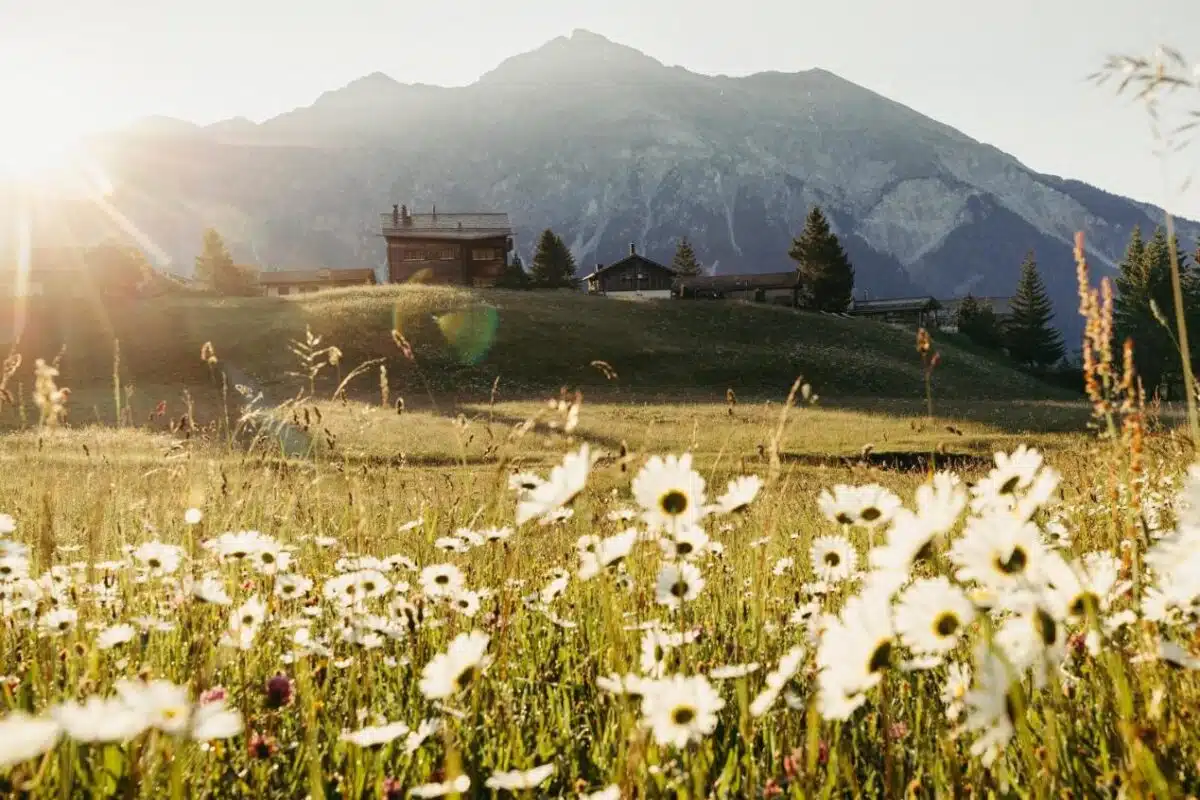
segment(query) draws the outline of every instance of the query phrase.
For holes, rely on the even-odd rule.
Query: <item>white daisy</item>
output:
[[[535,767],[528,770],[520,771],[494,772],[485,782],[486,788],[515,792],[534,789],[548,780],[555,773],[555,767],[552,763]]]
[[[693,525],[703,517],[705,510],[705,480],[692,467],[692,455],[687,453],[681,456],[668,455],[665,459],[659,456],[652,456],[635,477],[631,486],[634,497],[643,510],[643,518],[651,529],[674,531],[686,525]]]
[[[53,719],[33,717],[22,711],[14,711],[0,719],[0,769],[4,769],[32,759],[45,753],[56,745],[61,735],[60,724]]]
[[[69,701],[54,708],[51,714],[69,738],[79,742],[116,742],[127,741],[140,735],[151,724],[147,715],[118,698],[109,699],[93,696],[80,703]]]
[[[976,655],[976,685],[965,694],[966,717],[964,721],[964,730],[980,734],[969,750],[972,755],[979,757],[985,766],[990,766],[1004,749],[1015,734],[1016,708],[1013,698],[1014,692],[1019,691],[1019,683],[1009,671],[1002,658],[985,646],[981,646]]]
[[[440,797],[450,794],[464,794],[470,789],[471,783],[470,778],[465,775],[460,775],[454,778],[438,783],[429,783],[416,786],[410,790],[410,796],[420,798],[433,798]]]
[[[368,726],[352,732],[344,732],[339,736],[339,740],[347,742],[361,748],[379,747],[409,733],[410,729],[408,725],[399,721],[376,726]]]
[[[729,514],[745,509],[755,500],[763,485],[762,480],[757,476],[743,476],[730,481],[726,492],[718,498],[713,510],[719,513]]]
[[[832,493],[827,490],[822,492],[818,499],[818,506],[828,519],[841,525],[857,525],[868,528],[874,528],[888,523],[902,504],[899,498],[889,490],[876,484],[872,484],[854,487],[840,484],[833,487]]]
[[[518,526],[538,517],[543,517],[569,504],[583,489],[586,484],[591,465],[591,456],[589,446],[585,442],[577,453],[570,453],[565,456],[561,465],[555,466],[551,472],[548,480],[525,491],[519,496],[516,515],[516,522]]]
[[[423,592],[430,597],[451,597],[463,590],[465,586],[465,579],[459,568],[451,564],[446,563],[428,566],[421,571],[419,579]]]
[[[810,550],[810,559],[813,571],[821,580],[831,583],[838,583],[848,578],[857,568],[858,552],[845,536],[822,536],[813,541]]]
[[[678,675],[655,681],[642,696],[642,725],[650,729],[657,743],[678,748],[686,747],[689,742],[699,741],[715,730],[718,719],[718,712],[726,705],[724,701],[705,677],[700,675],[688,677]]]
[[[459,634],[450,644],[447,652],[436,655],[424,668],[419,686],[423,695],[430,700],[442,700],[450,698],[471,686],[490,666],[492,659],[486,652],[490,639],[488,635],[478,631]]]
[[[1003,512],[969,519],[963,535],[956,540],[950,549],[949,557],[958,568],[956,576],[959,581],[977,581],[987,587],[1004,590],[1020,587],[1036,579],[1044,551],[1036,525]]]
[[[118,624],[105,629],[96,637],[96,648],[103,650],[108,650],[122,644],[125,644],[132,640],[136,634],[136,630],[133,626],[126,624]]]
[[[695,601],[706,583],[699,570],[691,564],[686,562],[664,564],[658,575],[656,587],[656,602],[669,608],[679,608],[682,603]]]
[[[974,617],[974,608],[967,596],[946,578],[940,577],[918,580],[901,593],[895,606],[895,625],[902,642],[918,655],[943,654],[952,650]]]

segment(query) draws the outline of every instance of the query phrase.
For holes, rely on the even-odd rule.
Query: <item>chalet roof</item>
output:
[[[398,218],[391,211],[380,215],[382,235],[386,237],[432,237],[458,239],[471,239],[512,235],[512,227],[507,213],[412,213]]]
[[[326,268],[324,269],[298,270],[277,270],[260,272],[258,277],[259,283],[265,285],[324,284],[334,282],[347,282],[351,281],[376,283],[375,270],[368,268],[358,268],[340,269]]]
[[[681,289],[732,291],[754,289],[794,288],[798,281],[798,271],[790,270],[785,272],[699,276],[680,278],[677,283]]]
[[[853,314],[861,314],[935,310],[942,308],[941,303],[931,296],[922,297],[893,298],[873,300],[853,300],[849,310]]]
[[[620,260],[606,265],[599,266],[592,272],[577,279],[578,282],[594,278],[607,271],[633,264],[646,268],[665,271],[672,275],[676,275],[674,268],[657,262],[638,253],[633,253]]]

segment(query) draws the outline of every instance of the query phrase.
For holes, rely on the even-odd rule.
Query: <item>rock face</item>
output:
[[[235,120],[196,130],[156,124],[96,143],[118,187],[113,203],[188,273],[204,227],[218,226],[238,258],[278,267],[382,265],[385,253],[373,227],[378,213],[401,201],[416,211],[498,210],[510,213],[526,264],[540,229],[551,226],[565,238],[583,269],[622,257],[631,241],[652,258],[668,261],[680,235],[689,235],[702,262],[722,274],[790,269],[787,248],[812,203],[823,206],[857,267],[857,297],[913,293],[1005,295],[1013,292],[1024,252],[1035,249],[1063,328],[1076,331],[1071,243],[1075,230],[1086,230],[1095,270],[1112,269],[1135,223],[1149,229],[1162,220],[1159,210],[1074,181],[1034,173],[1005,153],[821,69],[792,74],[764,73],[741,78],[693,74],[583,30],[508,60],[467,88],[406,85],[377,73],[320,96],[315,103],[259,124]],[[1178,227],[1188,250],[1200,226],[1184,221]]]

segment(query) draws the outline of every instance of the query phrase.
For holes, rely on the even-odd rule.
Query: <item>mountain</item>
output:
[[[502,62],[470,87],[448,88],[403,83],[378,73],[322,95],[312,104],[257,124],[236,120],[204,128],[151,125],[152,131],[110,136],[92,143],[117,187],[111,203],[188,272],[206,226],[220,228],[238,259],[278,267],[379,265],[385,253],[374,227],[379,212],[404,202],[414,210],[507,210],[514,221],[518,249],[528,264],[538,232],[551,226],[566,239],[582,268],[619,258],[631,241],[652,258],[668,261],[681,234],[689,235],[701,259],[720,273],[789,270],[786,251],[812,203],[825,208],[856,266],[858,293],[878,297],[913,293],[1002,295],[1013,292],[1024,252],[1035,250],[1064,329],[1076,331],[1075,275],[1070,253],[1074,231],[1085,230],[1095,270],[1112,269],[1135,223],[1149,229],[1161,221],[1161,211],[1072,180],[1036,173],[996,148],[820,68],[791,74],[768,72],[738,78],[695,74],[583,30]],[[1180,234],[1190,250],[1200,225],[1180,220]]]

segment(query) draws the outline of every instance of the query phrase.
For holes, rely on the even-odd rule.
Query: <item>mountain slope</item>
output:
[[[239,122],[177,135],[115,137],[96,143],[119,188],[114,203],[187,271],[204,227],[214,224],[226,234],[238,258],[279,267],[378,265],[385,255],[373,226],[377,213],[400,201],[420,209],[509,211],[515,223],[518,249],[528,262],[538,232],[549,225],[563,235],[583,268],[619,257],[633,241],[651,257],[668,260],[680,235],[689,235],[702,259],[720,273],[788,270],[787,247],[812,203],[824,206],[857,265],[858,289],[874,297],[910,293],[1011,292],[1022,253],[1036,249],[1064,328],[1076,330],[1071,243],[1075,230],[1086,230],[1096,270],[1112,269],[1134,224],[1152,227],[1162,218],[1157,210],[1074,181],[1035,173],[997,149],[821,69],[735,78],[693,74],[583,30],[501,63],[472,86],[452,89],[401,83],[377,73],[325,94],[312,104],[254,126]],[[1200,226],[1183,220],[1179,232],[1189,247]]]

